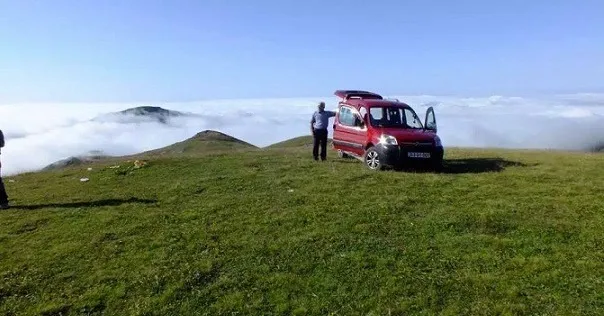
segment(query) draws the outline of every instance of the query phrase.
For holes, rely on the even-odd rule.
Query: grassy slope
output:
[[[450,150],[446,155],[450,162],[444,174],[404,172],[369,172],[356,161],[334,159],[321,164],[310,160],[308,149],[291,148],[285,150],[269,149],[193,158],[156,158],[139,170],[110,169],[99,166],[88,172],[84,167],[12,177],[13,182],[5,181],[16,208],[0,213],[0,315],[76,314],[139,315],[225,314],[236,311],[246,314],[384,314],[435,312],[452,315],[475,314],[603,314],[604,298],[604,155],[575,153],[516,151]],[[84,176],[91,178],[89,182],[78,182]]]
[[[197,157],[209,154],[232,153],[252,150],[258,147],[241,140],[219,132],[211,130],[206,130],[180,142],[175,143],[171,145],[131,155],[123,156],[96,156],[80,158],[76,157],[72,157],[58,161],[43,168],[44,171],[53,170],[58,170],[77,167],[89,166],[95,164],[105,166],[120,164],[119,162],[142,159],[149,159],[161,157]]]
[[[157,149],[130,156],[133,158],[145,158],[161,156],[165,157],[170,156],[176,156],[180,157],[187,156],[195,156],[227,152],[233,153],[231,152],[245,151],[256,148],[256,146],[217,131],[208,130],[199,133],[188,139],[162,148]]]
[[[269,149],[285,149],[305,147],[312,147],[313,143],[313,137],[311,136],[302,136],[298,137],[287,140],[273,144],[267,147]],[[331,139],[328,139],[328,145],[332,144],[331,143]]]

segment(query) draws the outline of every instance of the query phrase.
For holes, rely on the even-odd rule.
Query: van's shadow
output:
[[[500,158],[465,158],[461,159],[445,159],[442,170],[437,173],[450,174],[480,173],[495,172],[500,172],[509,167],[528,167],[529,165],[520,162],[512,161]],[[402,171],[434,172],[428,168],[418,167],[408,167],[401,170]]]
[[[36,204],[32,205],[11,205],[11,209],[34,210],[48,208],[88,208],[106,206],[116,206],[124,204],[134,203],[145,204],[152,204],[157,203],[157,200],[147,199],[141,199],[133,197],[128,199],[107,199],[91,201],[83,202],[59,203]]]

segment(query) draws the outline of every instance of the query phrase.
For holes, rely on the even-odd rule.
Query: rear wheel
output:
[[[384,168],[379,152],[374,148],[376,147],[371,147],[366,150],[364,157],[364,161],[366,166],[371,170],[383,170]]]

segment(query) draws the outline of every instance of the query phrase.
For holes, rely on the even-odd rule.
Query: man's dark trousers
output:
[[[0,205],[8,204],[8,198],[3,181],[1,175],[0,176]]]
[[[319,146],[320,148],[320,154],[321,160],[326,160],[327,139],[328,133],[327,129],[315,129],[314,131],[313,154],[314,159],[318,161],[319,155]]]

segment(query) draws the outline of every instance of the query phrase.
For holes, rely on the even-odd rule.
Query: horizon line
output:
[[[180,104],[195,103],[215,101],[255,101],[278,100],[305,100],[337,99],[338,97],[332,94],[328,96],[300,96],[278,97],[258,97],[236,98],[201,98],[190,100],[149,100],[127,101],[0,101],[0,106],[11,105],[48,105],[93,104],[97,105],[104,104],[127,104],[138,103],[157,104]],[[465,98],[479,98],[502,97],[516,98],[537,97],[554,97],[578,95],[604,95],[604,90],[600,91],[597,89],[593,91],[583,91],[560,93],[517,94],[434,94],[424,93],[420,94],[388,93],[380,93],[383,97],[435,97],[440,98],[444,97]]]

